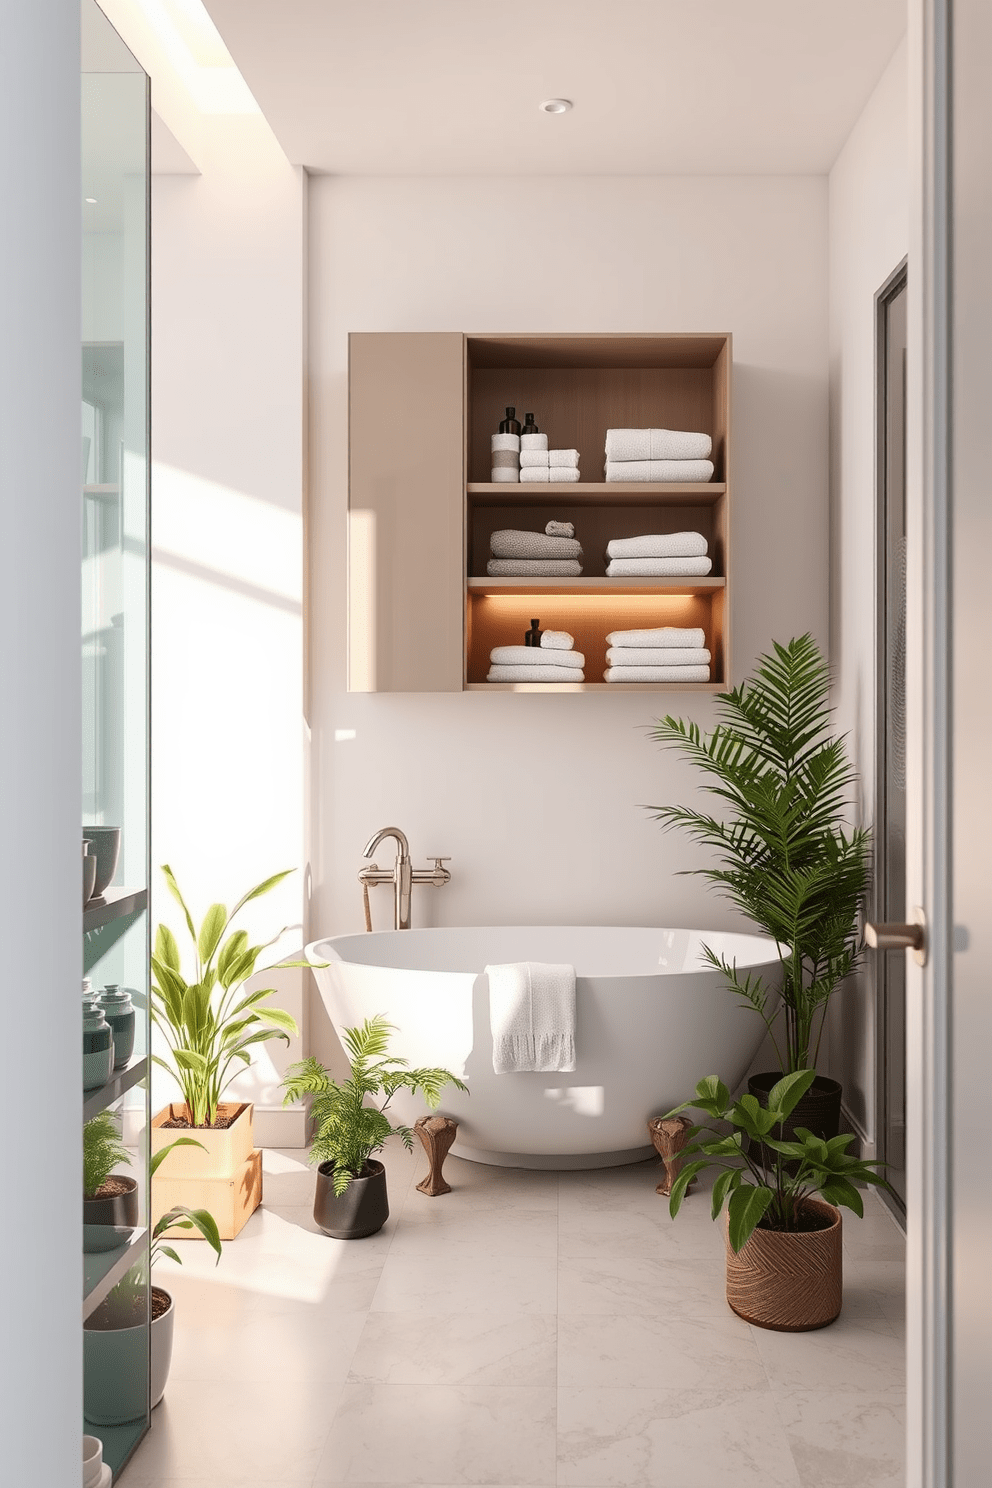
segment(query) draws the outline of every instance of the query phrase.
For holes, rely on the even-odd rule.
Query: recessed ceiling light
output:
[[[85,198],[85,202],[89,204],[97,204],[97,199],[90,197]]]
[[[539,104],[539,108],[546,113],[555,115],[559,114],[563,114],[571,110],[573,106],[572,101],[564,98],[553,98],[544,101]]]

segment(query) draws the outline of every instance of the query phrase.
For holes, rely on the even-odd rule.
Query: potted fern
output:
[[[252,1105],[247,1102],[224,1102],[223,1096],[234,1077],[250,1064],[253,1047],[277,1038],[287,1043],[298,1027],[289,1013],[268,1004],[275,988],[244,991],[244,982],[253,975],[265,945],[250,945],[246,930],[230,928],[243,907],[271,890],[294,870],[279,872],[246,892],[229,912],[221,902],[209,906],[198,932],[169,865],[161,868],[169,891],[181,907],[193,946],[192,981],[185,980],[178,942],[168,926],[158,925],[152,959],[152,1020],[164,1039],[167,1057],[152,1056],[179,1084],[184,1100],[161,1109],[152,1120],[152,1151],[164,1151],[175,1129],[196,1129],[201,1152],[178,1157],[158,1181],[152,1212],[156,1218],[177,1203],[215,1211],[222,1239],[234,1239],[262,1197],[261,1155],[253,1145]],[[282,961],[280,967],[307,965],[298,961]]]
[[[126,1243],[140,1222],[137,1183],[133,1177],[112,1172],[119,1165],[131,1165],[131,1155],[121,1139],[116,1122],[109,1111],[103,1110],[83,1125],[83,1251],[93,1253],[117,1248]]]
[[[450,1072],[439,1068],[408,1069],[406,1060],[388,1056],[389,1035],[394,1028],[381,1013],[357,1027],[344,1030],[343,1042],[351,1063],[350,1079],[338,1084],[314,1057],[291,1066],[284,1081],[285,1104],[311,1097],[312,1136],[309,1159],[317,1165],[314,1218],[322,1232],[336,1239],[359,1239],[378,1232],[386,1222],[389,1212],[384,1165],[373,1158],[390,1136],[398,1136],[409,1150],[413,1144],[413,1130],[406,1125],[393,1126],[385,1111],[398,1090],[420,1091],[430,1109],[437,1109],[443,1088],[450,1083],[463,1092],[468,1088]],[[380,1104],[365,1104],[376,1096],[382,1097]]]
[[[652,730],[652,738],[677,750],[705,775],[705,790],[723,806],[722,816],[680,805],[650,808],[666,828],[680,827],[715,855],[717,866],[694,869],[777,943],[781,970],[780,981],[769,981],[757,974],[740,975],[735,965],[707,948],[705,954],[743,1003],[762,1018],[774,1044],[780,1069],[750,1077],[749,1089],[763,1101],[783,1074],[816,1067],[826,1012],[833,993],[857,966],[861,950],[859,913],[869,882],[870,829],[847,826],[855,777],[843,740],[830,732],[830,669],[809,633],[760,657],[752,678],[716,699],[720,722],[705,736],[696,724],[668,716]],[[842,1090],[839,1082],[816,1075],[791,1118],[825,1138],[838,1134]]]
[[[151,1284],[151,1268],[162,1254],[181,1265],[181,1257],[166,1241],[166,1232],[186,1231],[206,1239],[220,1259],[221,1241],[215,1220],[209,1212],[178,1205],[159,1218],[152,1231],[148,1263],[132,1267],[84,1322],[84,1415],[98,1425],[116,1425],[143,1417],[149,1392],[152,1409],[162,1399],[168,1379],[174,1335],[174,1301],[169,1291]],[[153,1156],[149,1165],[152,1177],[174,1147],[202,1145],[190,1137],[179,1138]],[[151,1310],[149,1363],[145,1325],[149,1306]]]

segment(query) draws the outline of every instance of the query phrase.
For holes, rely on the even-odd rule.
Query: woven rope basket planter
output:
[[[736,1256],[727,1238],[727,1300],[732,1310],[749,1323],[776,1331],[811,1331],[831,1324],[840,1313],[842,1302],[842,1223],[840,1211],[821,1200],[808,1199],[805,1208],[831,1221],[826,1229],[791,1234],[757,1228]]]

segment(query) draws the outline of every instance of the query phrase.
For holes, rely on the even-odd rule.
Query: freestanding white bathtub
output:
[[[732,1090],[742,1080],[763,1039],[761,1018],[740,1003],[701,957],[704,942],[739,965],[775,975],[779,965],[773,941],[754,936],[667,929],[571,926],[429,929],[340,936],[311,943],[305,950],[314,970],[324,1005],[337,1032],[378,1013],[386,1014],[397,1030],[389,1047],[413,1066],[444,1066],[468,1083],[470,1096],[448,1087],[439,1110],[460,1122],[455,1155],[490,1164],[551,1169],[598,1167],[640,1161],[653,1150],[647,1142],[646,1121],[687,1099],[702,1076],[717,1073]],[[485,965],[525,960],[573,963],[577,972],[576,1070],[566,1074],[494,1074]],[[410,1124],[427,1110],[421,1098],[399,1093],[389,1107],[395,1117]]]

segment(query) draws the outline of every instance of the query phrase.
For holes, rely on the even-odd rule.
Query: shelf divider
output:
[[[86,1319],[102,1302],[117,1283],[139,1259],[148,1237],[147,1228],[143,1226],[136,1229],[125,1246],[106,1251],[83,1254],[84,1266],[82,1320]]]
[[[147,888],[136,889],[132,888],[113,887],[97,900],[92,900],[83,908],[83,928],[84,932],[98,929],[118,919],[133,915],[147,908],[148,900]]]
[[[147,1057],[135,1055],[122,1069],[112,1073],[111,1079],[103,1086],[90,1091],[83,1091],[83,1122],[87,1121],[118,1099],[126,1092],[147,1076],[149,1066]]]

